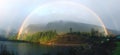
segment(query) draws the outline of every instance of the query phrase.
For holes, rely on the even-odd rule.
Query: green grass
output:
[[[115,50],[113,51],[113,55],[120,55],[120,42],[116,42],[117,46]]]

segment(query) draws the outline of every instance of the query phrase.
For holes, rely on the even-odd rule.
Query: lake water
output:
[[[0,44],[6,45],[7,46],[7,50],[12,51],[16,54],[14,55],[71,55],[76,53],[77,51],[74,49],[79,49],[79,47],[75,47],[61,46],[49,46],[36,44],[26,43],[18,42],[20,43],[16,42],[2,41],[0,41]],[[81,48],[80,47],[80,49],[81,49]]]

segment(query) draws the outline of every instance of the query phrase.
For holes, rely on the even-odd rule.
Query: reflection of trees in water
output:
[[[0,46],[0,55],[15,55],[13,51],[9,51],[7,50],[7,46],[2,44]]]

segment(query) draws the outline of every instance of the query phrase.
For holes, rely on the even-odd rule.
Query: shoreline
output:
[[[59,43],[41,43],[39,44],[50,46],[79,46],[88,45],[86,43],[84,44],[69,44],[65,43],[67,44],[63,43],[65,44]]]
[[[6,40],[9,42],[15,42],[22,43],[26,43],[37,44],[41,45],[54,46],[80,46],[87,45],[86,43],[82,44],[84,43],[78,44],[71,44],[65,43],[67,44],[63,43],[46,43],[34,42],[25,41],[19,40]]]

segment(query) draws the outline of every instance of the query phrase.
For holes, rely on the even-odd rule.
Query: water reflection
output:
[[[0,55],[14,55],[16,54],[12,51],[7,50],[7,49],[6,45],[2,44],[0,46]]]
[[[0,49],[1,47],[0,51],[0,55],[112,55],[112,51],[114,50],[116,45],[115,44],[114,42],[109,42],[97,45],[99,44],[96,45],[93,45],[91,48],[83,46],[73,46],[75,47],[71,46],[48,46],[35,44],[27,43],[23,43],[11,42],[3,41],[5,42],[1,41],[0,42]]]

